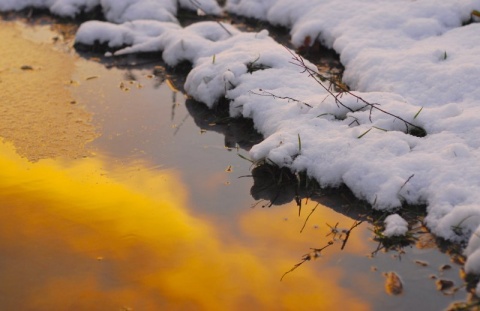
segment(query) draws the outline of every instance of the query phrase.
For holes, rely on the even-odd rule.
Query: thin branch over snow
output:
[[[368,107],[370,112],[369,119],[372,123],[372,114],[373,110],[377,110],[383,113],[391,116],[401,121],[405,124],[407,133],[411,133],[411,129],[415,129],[420,134],[417,136],[425,136],[425,130],[422,128],[410,122],[399,116],[389,112],[379,107],[381,105],[377,103],[371,103],[359,96],[353,93],[336,81],[319,73],[307,65],[302,57],[298,55],[286,47],[285,48],[292,56],[292,60],[290,63],[295,65],[301,68],[312,78],[335,99],[335,103],[345,108],[351,112],[361,111]],[[343,103],[339,98],[345,93],[355,98],[360,102],[365,105],[355,110]],[[331,88],[331,84],[342,91],[335,94]],[[330,84],[329,88],[321,81],[328,81]]]

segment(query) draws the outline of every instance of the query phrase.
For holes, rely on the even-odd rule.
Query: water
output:
[[[14,39],[4,34],[1,41],[13,44],[30,44],[47,59],[64,57],[56,75],[62,82],[45,86],[69,109],[64,113],[82,124],[82,133],[60,131],[41,144],[34,132],[66,126],[38,124],[29,128],[13,128],[12,133],[0,145],[0,191],[2,216],[0,220],[0,273],[3,281],[0,285],[0,305],[2,310],[389,310],[439,310],[467,296],[463,288],[452,296],[437,290],[435,283],[438,278],[452,280],[457,288],[464,283],[459,276],[459,267],[429,241],[429,234],[421,235],[425,241],[401,250],[375,253],[378,243],[372,240],[372,223],[364,222],[352,230],[342,251],[342,240],[361,214],[354,201],[336,196],[326,196],[317,207],[317,202],[304,200],[300,218],[295,201],[264,209],[250,196],[253,178],[239,178],[250,173],[250,163],[238,156],[258,137],[245,129],[243,122],[226,124],[174,88],[177,77],[166,71],[153,59],[122,58],[115,67],[94,55],[80,57],[70,48],[71,38],[56,23],[28,26],[24,22],[4,23],[0,27],[18,33]],[[44,74],[47,70],[37,68],[32,72],[25,72],[5,61],[0,71],[0,80],[25,85],[27,76],[9,76],[15,74]],[[384,272],[397,272],[403,283],[403,293],[397,296],[386,293]],[[59,108],[39,94],[26,103],[28,107],[46,107],[41,114],[58,116]],[[318,259],[305,262],[286,275],[311,249],[325,247]],[[16,123],[0,116],[0,124]],[[22,103],[25,96],[19,96],[11,99]],[[331,228],[338,224],[339,232],[335,235]],[[0,101],[1,109],[6,109],[8,102]],[[263,181],[252,190],[264,189]],[[16,108],[17,117],[21,118],[22,109]],[[56,148],[60,142],[67,142],[62,148]],[[150,62],[140,67],[138,62]],[[55,150],[50,153],[38,150]]]

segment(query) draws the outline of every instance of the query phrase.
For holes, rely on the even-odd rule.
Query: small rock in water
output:
[[[443,264],[440,268],[439,267],[440,271],[450,270],[452,267],[450,265],[446,264],[444,266]]]
[[[387,272],[389,273],[385,273],[386,280],[385,285],[385,289],[388,294],[393,295],[399,295],[403,293],[403,285],[401,280],[398,274],[394,272]]]
[[[451,255],[451,261],[456,264],[461,265],[463,266],[465,263],[465,259],[466,261],[465,257],[457,254],[453,255]]]
[[[435,282],[436,284],[437,290],[442,291],[448,290],[454,286],[454,282],[450,280],[440,279],[439,279]]]
[[[424,261],[419,260],[415,260],[415,263],[419,265],[424,267],[428,266],[428,263]]]

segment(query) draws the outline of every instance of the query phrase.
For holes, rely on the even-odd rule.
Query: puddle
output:
[[[174,78],[152,60],[128,59],[149,64],[117,68],[73,55],[61,56],[41,38],[56,37],[57,32],[9,23],[1,25],[0,32],[16,32],[23,45],[37,48],[21,49],[25,53],[40,53],[43,58],[61,60],[61,80],[70,82],[60,88],[44,83],[49,76],[40,76],[31,87],[43,86],[33,97],[36,104],[48,102],[48,89],[60,93],[65,107],[84,117],[91,134],[49,133],[50,140],[75,141],[87,157],[70,156],[70,153],[31,155],[27,147],[35,144],[36,136],[24,141],[15,138],[28,132],[37,133],[45,128],[63,128],[56,123],[28,121],[23,127],[15,128],[12,136],[0,133],[4,139],[0,144],[0,192],[2,216],[0,220],[0,271],[3,281],[0,285],[0,307],[6,310],[351,310],[441,310],[456,300],[465,300],[465,289],[448,296],[452,280],[455,288],[462,285],[458,266],[423,237],[423,242],[397,251],[376,252],[378,243],[372,240],[372,225],[366,221],[355,226],[359,212],[350,200],[326,196],[320,200],[324,205],[302,199],[302,212],[299,218],[297,204],[287,199],[269,208],[262,208],[253,197],[270,201],[278,195],[263,182],[239,177],[250,174],[250,163],[236,155],[260,138],[251,131],[245,131],[245,123],[230,123],[188,99],[167,79]],[[0,109],[12,110],[19,120],[3,119],[0,126],[22,124],[23,109],[9,105],[22,103],[22,97],[13,97],[7,101],[2,97]],[[316,260],[302,261],[302,254],[316,254],[311,248],[323,249]],[[401,292],[388,280],[394,271],[401,282]],[[0,74],[0,88],[4,87],[6,73],[4,69]],[[30,74],[29,70],[15,69],[17,75]],[[295,197],[295,191],[285,189],[285,194]],[[21,87],[16,93],[25,94]]]

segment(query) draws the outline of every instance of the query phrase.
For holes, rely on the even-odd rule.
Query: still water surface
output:
[[[52,154],[31,152],[39,148],[18,148],[24,143],[37,146],[36,136],[16,139],[24,131],[36,132],[44,129],[45,124],[30,128],[13,129],[14,135],[5,138],[0,144],[0,276],[0,310],[408,310],[442,310],[451,302],[466,297],[462,290],[453,296],[436,291],[433,276],[450,279],[460,286],[459,267],[450,263],[449,257],[428,246],[408,247],[404,253],[394,252],[372,254],[378,245],[372,241],[372,224],[364,223],[353,230],[344,250],[340,250],[341,240],[323,251],[319,259],[304,264],[280,280],[312,247],[324,247],[332,238],[330,225],[348,229],[355,220],[339,212],[349,206],[347,201],[327,200],[311,216],[304,231],[299,233],[309,212],[318,202],[305,202],[300,218],[295,202],[269,208],[250,207],[256,202],[249,194],[253,179],[238,177],[249,174],[250,163],[237,156],[234,146],[242,138],[232,134],[229,127],[210,127],[193,103],[166,81],[168,75],[155,62],[147,66],[110,67],[95,59],[82,58],[69,49],[62,49],[51,41],[60,33],[49,25],[26,26],[23,22],[3,22],[0,27],[14,31],[16,35],[1,37],[14,45],[22,42],[48,59],[63,58],[57,65],[62,82],[48,85],[52,92],[65,92],[59,102],[75,110],[67,111],[89,129],[88,134],[64,133],[49,138],[54,141],[60,136],[68,141],[75,140],[77,153]],[[0,80],[23,85],[28,77],[10,76],[8,72],[38,74],[47,71],[48,63],[26,71],[5,63],[0,71]],[[384,272],[395,271],[402,277],[404,293],[398,296],[386,294]],[[36,94],[30,99],[32,107],[43,106],[48,100]],[[58,107],[54,106],[46,114],[58,114]],[[452,269],[440,271],[439,266],[450,264]],[[35,62],[26,52],[25,64]],[[3,114],[0,123],[12,122]],[[8,102],[0,101],[1,108],[6,109]],[[227,136],[210,129],[228,131]],[[23,103],[25,97],[11,98]],[[418,265],[418,259],[427,265]]]

